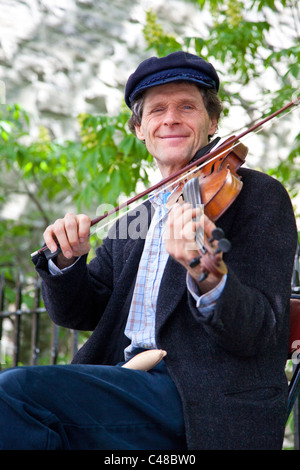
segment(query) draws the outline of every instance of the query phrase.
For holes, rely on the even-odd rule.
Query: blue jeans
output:
[[[90,450],[94,449],[117,450],[129,449],[133,450],[144,449],[153,450],[186,449],[185,434],[181,401],[175,386],[168,373],[163,361],[149,372],[125,369],[120,366],[76,365],[40,366],[20,367],[6,370],[0,373],[0,449],[6,450],[19,449],[79,449]]]

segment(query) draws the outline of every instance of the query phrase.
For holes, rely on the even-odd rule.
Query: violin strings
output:
[[[183,191],[184,200],[188,202],[195,208],[201,209],[200,214],[197,218],[193,220],[198,221],[200,217],[204,212],[201,197],[199,181],[198,177],[195,177],[186,182],[184,186]],[[196,242],[198,246],[203,253],[204,247],[204,228],[201,224],[196,230],[195,236]]]
[[[271,121],[266,122],[259,127],[257,129],[246,135],[240,141],[236,141],[231,147],[226,149],[217,155],[199,165],[189,170],[185,173],[175,180],[170,182],[163,186],[155,192],[155,195],[159,195],[160,193],[169,189],[170,188],[180,184],[180,182],[186,178],[188,178],[191,173],[201,170],[201,168],[217,159],[224,154],[235,147],[241,142],[246,140],[250,138],[255,134],[259,133],[266,127],[272,123],[272,119]],[[101,230],[105,229],[116,221],[122,216],[127,214],[132,211],[142,203],[149,201],[153,196],[151,193],[148,197],[141,202],[137,201],[135,205],[131,205],[131,208],[127,207],[125,213],[120,214],[122,208],[119,212],[117,216],[102,225],[99,226],[90,233],[90,237],[94,235]],[[295,104],[295,106],[287,110],[284,114],[277,116],[278,119],[285,117],[299,107],[300,103],[299,104]],[[225,142],[220,142],[215,148],[217,148]]]

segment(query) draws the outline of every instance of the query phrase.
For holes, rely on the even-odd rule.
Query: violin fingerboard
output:
[[[184,186],[183,191],[183,195],[184,201],[190,203],[193,208],[201,208],[201,215],[204,211],[204,206],[202,203],[200,189],[199,181],[198,176],[187,181]],[[196,242],[199,248],[202,250],[204,249],[204,230],[202,226],[196,230]]]

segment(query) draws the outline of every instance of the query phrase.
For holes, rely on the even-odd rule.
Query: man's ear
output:
[[[146,140],[145,139],[144,133],[143,132],[141,128],[141,125],[136,125],[135,128],[135,130],[137,138],[141,140],[142,141]]]
[[[216,132],[218,128],[218,120],[215,118],[211,118],[210,121],[210,123],[208,131],[208,135],[214,135],[215,131]]]

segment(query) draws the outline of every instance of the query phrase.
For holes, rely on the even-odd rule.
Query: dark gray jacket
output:
[[[232,250],[223,257],[228,267],[228,277],[225,288],[214,311],[206,317],[199,317],[194,301],[186,287],[186,271],[180,264],[169,258],[162,280],[157,303],[156,324],[157,345],[167,351],[165,362],[181,396],[185,415],[187,440],[189,449],[281,449],[286,415],[287,382],[284,371],[288,344],[290,283],[297,239],[295,220],[289,197],[280,183],[265,174],[241,168],[243,188],[237,199],[218,222],[232,244]],[[97,251],[96,256],[86,267],[85,256],[65,274],[55,277],[48,275],[46,259],[42,255],[34,259],[37,269],[43,280],[43,294],[46,307],[53,321],[65,327],[93,331],[92,335],[74,358],[74,363],[115,364],[123,359],[123,350],[129,344],[124,332],[144,239],[107,239]],[[150,218],[141,229],[146,232]]]

